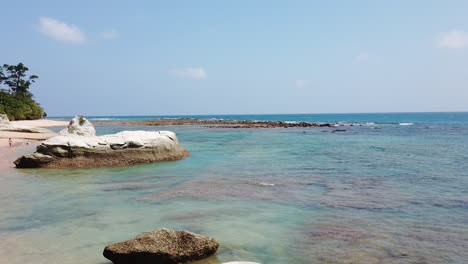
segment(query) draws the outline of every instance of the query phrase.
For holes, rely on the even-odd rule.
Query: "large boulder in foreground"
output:
[[[38,146],[35,153],[21,157],[14,162],[17,168],[78,168],[111,167],[124,166],[161,161],[169,161],[181,159],[189,155],[187,151],[180,146],[175,133],[168,131],[125,131],[110,135],[96,136],[83,136],[84,131],[77,129],[68,129],[68,133],[48,139]],[[93,131],[94,129],[86,129],[86,131]]]
[[[115,264],[167,264],[185,263],[185,262],[203,259],[215,253],[220,245],[215,239],[183,230],[179,231],[164,229],[154,231],[143,233],[132,239],[126,241],[120,242],[106,246],[103,253],[104,257],[110,260]]]

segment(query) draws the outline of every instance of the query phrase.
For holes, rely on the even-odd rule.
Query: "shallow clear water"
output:
[[[245,260],[269,263],[465,263],[468,259],[468,136],[468,114],[453,122],[442,122],[440,116],[415,121],[408,117],[377,125],[346,127],[347,132],[331,133],[332,128],[244,129],[212,129],[200,127],[128,127],[118,126],[96,127],[100,134],[111,133],[125,129],[171,130],[176,132],[182,145],[191,152],[191,156],[181,161],[152,164],[124,168],[73,170],[3,170],[0,174],[0,263],[109,263],[101,255],[106,244],[130,238],[141,232],[164,227],[189,230],[216,237],[221,245],[217,255],[200,263],[211,264],[237,260]],[[415,122],[408,126],[397,125],[404,122]]]

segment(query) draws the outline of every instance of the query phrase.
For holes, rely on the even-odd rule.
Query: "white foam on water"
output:
[[[409,126],[414,125],[414,123],[399,123],[400,126]]]
[[[88,120],[94,121],[92,120],[97,121],[104,121],[115,120],[115,118],[91,118]]]
[[[275,186],[275,184],[271,183],[260,182],[259,185],[266,186]]]

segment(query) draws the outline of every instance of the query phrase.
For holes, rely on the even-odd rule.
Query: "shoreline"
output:
[[[69,121],[58,120],[48,119],[38,119],[36,120],[24,120],[14,121],[10,121],[10,124],[15,125],[24,126],[39,127],[43,128],[52,127],[64,127],[68,125]]]
[[[18,158],[25,154],[25,149],[29,149],[33,150],[39,145],[41,141],[38,141],[32,142],[24,140],[16,143],[14,143],[13,147],[5,146],[0,146],[0,168],[1,170],[6,169],[15,168],[15,166],[13,162]],[[25,144],[28,143],[30,144]]]
[[[0,169],[10,168],[14,168],[13,161],[21,155],[18,155],[22,149],[39,145],[42,141],[58,135],[52,131],[39,133],[34,133],[10,131],[6,130],[4,131],[0,130]],[[69,124],[67,121],[41,119],[37,120],[9,121],[11,126],[36,128],[59,127],[65,127]],[[13,144],[11,148],[9,146],[9,138],[13,139]]]

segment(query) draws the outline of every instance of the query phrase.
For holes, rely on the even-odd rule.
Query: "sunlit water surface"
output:
[[[101,255],[105,245],[130,238],[144,231],[162,228],[185,229],[214,237],[221,245],[217,255],[199,263],[212,264],[238,260],[245,260],[269,263],[468,263],[468,127],[468,123],[418,123],[407,126],[394,124],[345,127],[347,132],[331,133],[333,128],[279,129],[218,129],[198,127],[140,127],[106,126],[96,127],[100,134],[111,133],[127,129],[161,130],[168,129],[176,132],[182,144],[192,155],[185,160],[121,168],[67,170],[16,170],[12,168],[0,172],[0,263],[110,263]],[[17,156],[33,149],[15,149]]]

